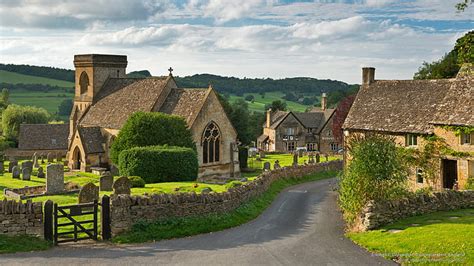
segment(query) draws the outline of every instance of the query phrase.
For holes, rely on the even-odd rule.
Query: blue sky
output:
[[[474,28],[474,6],[463,12],[457,12],[454,7],[458,0],[410,0],[404,1],[382,0],[334,1],[248,0],[237,1],[221,0],[83,0],[79,1],[33,0],[1,0],[0,5],[0,63],[29,64],[73,68],[73,55],[83,53],[128,54],[129,71],[147,69],[155,75],[163,75],[171,65],[175,70],[173,74],[181,76],[202,73],[211,73],[229,76],[246,77],[267,77],[278,78],[304,76],[326,79],[336,79],[351,83],[360,83],[361,66],[375,66],[378,79],[410,79],[422,62],[436,60],[453,48],[455,40]]]

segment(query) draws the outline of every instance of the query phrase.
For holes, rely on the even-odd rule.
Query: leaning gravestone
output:
[[[269,163],[271,162],[264,162],[264,165],[263,170],[266,171],[270,171],[271,164]]]
[[[298,153],[294,153],[293,156],[293,166],[298,166]]]
[[[46,193],[49,194],[55,194],[64,192],[65,187],[64,182],[64,166],[61,164],[51,164],[46,167]]]
[[[9,162],[9,167],[8,171],[9,173],[13,173],[13,171],[12,171],[14,166],[18,166],[18,162],[15,160]]]
[[[99,199],[99,187],[98,187],[92,183],[88,183],[82,187],[79,193],[78,200],[78,202],[79,204],[84,203],[88,203],[96,201],[100,200]]]
[[[12,171],[12,178],[16,179],[20,179],[20,170],[18,166],[13,166]]]
[[[130,195],[131,193],[131,183],[128,177],[123,176],[119,178],[113,183],[113,190],[115,195],[125,194]]]
[[[54,159],[53,155],[49,152],[47,154],[47,161],[48,163],[52,163]]]
[[[99,185],[100,191],[112,191],[113,189],[113,176],[110,174],[105,174],[100,177],[100,181]]]
[[[31,168],[26,167],[22,169],[22,180],[27,181],[31,180],[31,174],[32,168]]]
[[[21,170],[26,169],[24,168],[28,168],[32,169],[33,167],[33,162],[31,161],[25,161],[23,162],[22,162],[21,166]]]
[[[38,169],[37,177],[40,178],[45,178],[45,174],[43,169],[44,168],[40,167]]]

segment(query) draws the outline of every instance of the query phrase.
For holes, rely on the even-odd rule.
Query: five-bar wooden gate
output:
[[[54,244],[56,245],[60,243],[72,242],[76,242],[80,240],[85,240],[89,239],[96,240],[98,239],[98,202],[94,201],[93,203],[88,203],[64,206],[58,206],[57,202],[54,205]],[[67,230],[73,225],[73,230],[69,231]],[[61,231],[60,228],[66,228],[66,231]],[[83,220],[79,217],[87,218]]]

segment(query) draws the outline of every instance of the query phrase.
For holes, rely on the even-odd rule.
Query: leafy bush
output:
[[[20,124],[24,123],[31,124],[42,124],[47,123],[50,117],[48,112],[45,109],[31,106],[23,106],[11,104],[3,111],[2,118],[2,124],[3,134],[7,139],[16,140],[18,137]]]
[[[132,188],[141,188],[145,187],[146,184],[144,180],[139,176],[129,176],[128,179],[129,179],[132,186]]]
[[[389,137],[375,134],[362,137],[360,136],[349,139],[348,146],[349,156],[351,159],[340,180],[339,197],[339,204],[344,213],[344,217],[351,226],[356,221],[356,218],[366,203],[371,200],[381,200],[394,198],[407,194],[406,183],[408,173],[408,169],[401,150],[397,148],[394,140]]]
[[[154,112],[155,113],[139,112],[132,114],[120,131],[112,145],[110,154],[112,161],[117,165],[119,161],[119,156],[122,151],[135,147],[139,147],[161,145],[165,145],[185,147],[196,149],[191,132],[187,127],[186,121],[182,117]]]
[[[467,182],[465,186],[465,189],[470,190],[474,190],[474,176],[470,176],[469,178],[468,176]]]
[[[130,176],[139,176],[144,179],[146,183],[170,182],[175,181],[191,181],[197,179],[198,169],[198,164],[197,155],[194,149],[184,147],[162,146],[150,146],[146,147],[135,147],[121,152],[119,158],[119,170],[121,175]]]

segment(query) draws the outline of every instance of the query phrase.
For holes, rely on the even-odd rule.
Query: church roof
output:
[[[97,153],[102,153],[104,152],[104,148],[102,144],[106,142],[101,132],[99,127],[79,127],[78,130],[82,143],[86,153],[90,154]]]
[[[209,88],[203,89],[192,89],[176,88],[172,90],[159,110],[159,112],[180,116],[185,118],[185,119],[189,126],[193,123],[199,113],[201,108],[205,101],[210,90]]]
[[[82,126],[98,126],[108,128],[120,129],[132,113],[140,111],[151,112],[158,98],[168,82],[168,77],[154,77],[141,79],[133,78],[109,78],[104,86],[97,95],[97,99],[84,116],[80,123]]]
[[[19,133],[19,137],[18,141],[20,150],[67,150],[68,148],[69,124],[20,124]]]
[[[392,132],[409,133],[431,133],[434,126],[430,123],[436,113],[442,106],[444,98],[448,95],[450,87],[454,83],[455,79],[440,79],[438,80],[377,80],[369,85],[365,85],[361,87],[343,125],[343,129],[349,129]]]

